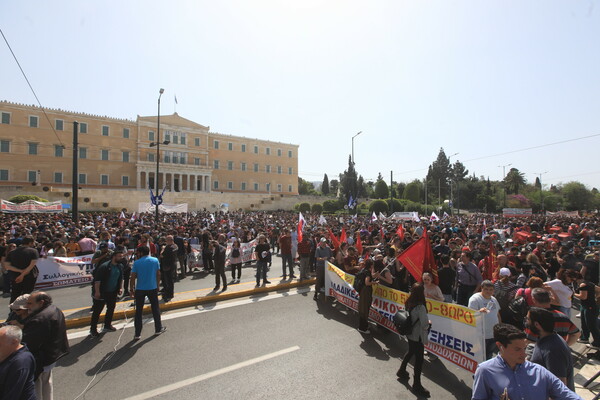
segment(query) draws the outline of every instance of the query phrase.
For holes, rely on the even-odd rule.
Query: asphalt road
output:
[[[356,329],[358,316],[341,305],[324,302],[314,302],[308,288],[278,294],[274,293],[162,314],[168,329],[162,336],[153,337],[153,323],[145,325],[141,340],[134,343],[132,327],[102,335],[100,339],[85,337],[86,329],[71,333],[71,354],[60,360],[54,371],[55,399],[75,399],[98,373],[88,390],[80,399],[125,399],[137,395],[141,398],[175,399],[408,399],[417,398],[395,376],[401,357],[407,350],[407,344],[391,332],[374,329],[373,335],[361,335]],[[472,379],[469,373],[436,360],[425,359],[423,383],[432,393],[432,398],[470,399]],[[168,390],[161,394],[155,390]]]

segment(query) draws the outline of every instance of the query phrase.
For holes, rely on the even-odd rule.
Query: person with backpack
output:
[[[509,319],[508,314],[510,313],[509,306],[510,301],[513,299],[518,288],[511,280],[511,272],[509,268],[504,267],[500,269],[499,274],[499,278],[494,284],[494,296],[497,300],[500,306],[500,316],[503,321],[508,321]]]
[[[367,259],[364,263],[363,269],[356,274],[355,279],[357,281],[355,284],[355,289],[358,289],[359,295],[358,309],[359,317],[359,322],[358,331],[363,334],[370,334],[368,321],[369,313],[372,301],[372,284],[376,282],[376,278],[377,274],[374,268],[374,263],[372,259]]]
[[[424,359],[425,345],[428,344],[428,335],[430,324],[427,313],[425,294],[424,286],[420,283],[415,283],[410,290],[410,294],[405,305],[405,309],[408,310],[412,324],[412,331],[406,335],[408,342],[408,351],[403,360],[397,374],[398,378],[405,380],[409,380],[409,374],[406,369],[411,358],[415,357],[412,391],[417,395],[426,397],[430,397],[430,392],[421,385],[421,372]]]
[[[242,262],[241,245],[239,240],[235,238],[232,238],[233,242],[232,243],[232,249],[229,258],[231,269],[232,279],[231,283],[239,283],[241,278]],[[237,281],[236,278],[236,270],[237,272]]]

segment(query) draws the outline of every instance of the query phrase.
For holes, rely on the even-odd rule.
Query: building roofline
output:
[[[77,112],[73,111],[65,110],[58,108],[41,107],[34,105],[18,103],[11,102],[6,100],[1,100],[0,104],[4,104],[17,107],[24,107],[37,109],[41,111],[42,109],[48,111],[57,113],[56,112],[68,114],[75,116],[79,115],[80,116],[106,119],[114,121],[125,122],[135,124],[136,121],[129,119],[117,118],[104,115],[84,113],[85,112]]]

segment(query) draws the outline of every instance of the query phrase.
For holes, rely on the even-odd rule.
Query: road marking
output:
[[[209,303],[196,306],[194,309],[161,315],[161,321],[189,316],[201,313],[219,310],[249,304],[286,297],[299,294],[310,292],[310,287],[303,287],[295,290],[292,290],[281,293],[270,292],[269,295],[265,296],[250,297],[245,299],[231,302],[223,302]],[[78,331],[67,334],[69,340],[85,337],[89,335],[89,326]],[[133,327],[133,318],[125,320],[128,322],[117,323],[113,325],[118,329],[128,328]],[[143,324],[153,322],[152,316],[143,319]]]
[[[144,400],[176,390],[217,376],[221,375],[258,363],[287,354],[299,350],[300,346],[294,346],[289,348],[284,349],[235,364],[204,374],[168,385],[127,398],[124,400]]]

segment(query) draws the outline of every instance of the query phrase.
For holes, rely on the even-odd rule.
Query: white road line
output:
[[[160,315],[162,321],[189,316],[201,313],[219,310],[269,300],[310,292],[310,287],[303,287],[283,293],[269,293],[269,295],[260,297],[252,297],[241,300],[230,302],[221,302],[199,305],[195,308],[190,310]],[[68,334],[68,339],[70,340],[88,336],[89,334],[89,328],[87,328],[74,332]],[[114,324],[115,328],[120,329],[133,327],[133,318],[127,320],[127,324],[123,322]],[[143,322],[145,324],[153,321],[151,316],[144,319]],[[118,311],[114,313],[118,316]],[[211,308],[203,308],[208,306]]]
[[[294,346],[285,349],[235,364],[204,374],[168,385],[124,399],[125,400],[144,400],[176,390],[214,377],[230,372],[280,356],[299,350],[300,346]]]

